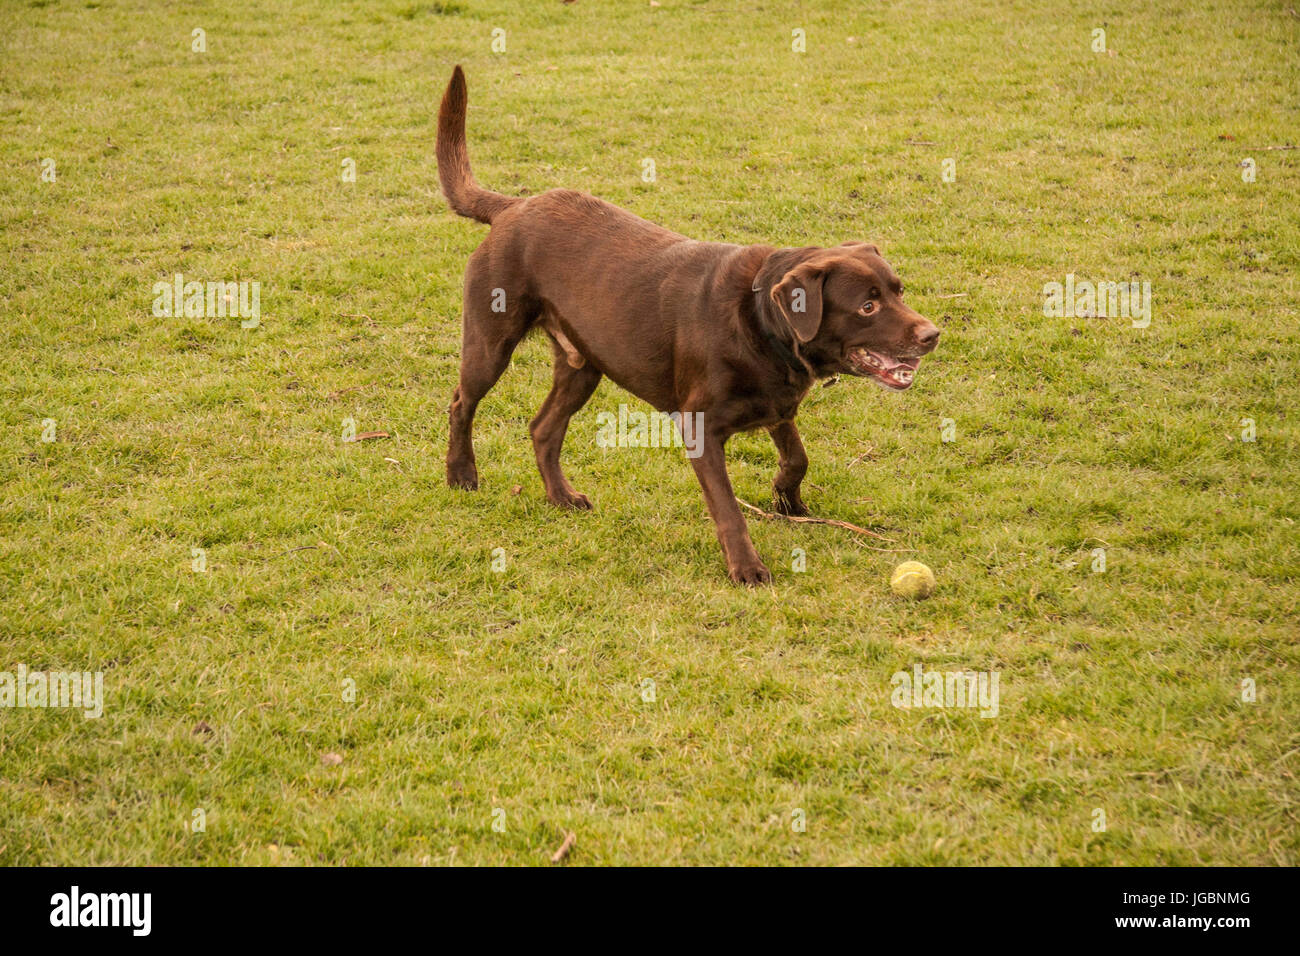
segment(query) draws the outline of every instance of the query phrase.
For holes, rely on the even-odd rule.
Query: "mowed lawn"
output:
[[[1300,20],[1283,0],[1103,3],[1091,12],[1065,2],[446,2],[148,3],[41,0],[0,5],[0,671],[103,671],[105,714],[0,707],[0,864],[544,864],[570,831],[569,864],[1295,864],[1300,856],[1297,461],[1300,159],[1300,127]],[[792,246],[875,240],[945,335],[906,395],[848,379],[813,391],[798,418],[812,462],[804,493],[814,514],[872,528],[888,543],[833,526],[751,521],[773,588],[732,587],[695,479],[679,449],[597,447],[598,413],[647,408],[607,382],[571,424],[564,467],[595,512],[563,514],[546,505],[526,427],[550,386],[550,348],[530,339],[478,413],[479,492],[449,491],[443,472],[464,263],[487,229],[449,213],[433,159],[436,106],[455,62],[470,79],[469,150],[480,182],[511,194],[582,188],[695,238]],[[1000,712],[892,706],[892,674],[923,669],[998,673]],[[1077,280],[1151,283],[1151,320],[1044,316],[1044,285]],[[258,281],[261,320],[154,315],[154,283]],[[777,454],[762,432],[728,445],[737,495],[766,507]],[[889,570],[907,557],[930,564],[940,583],[933,600],[909,603],[889,593]],[[344,443],[345,430],[389,436]]]

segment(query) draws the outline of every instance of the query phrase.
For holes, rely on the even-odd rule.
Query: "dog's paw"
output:
[[[579,510],[592,510],[593,506],[587,495],[575,492],[561,492],[554,496],[548,496],[548,500],[558,507]]]
[[[729,568],[729,577],[732,582],[748,586],[766,585],[771,583],[772,579],[771,573],[761,561],[756,560],[750,563],[741,564]]]
[[[810,514],[809,510],[803,502],[798,492],[788,493],[778,490],[774,490],[773,505],[775,511],[780,514],[793,517],[804,517]]]
[[[458,462],[447,464],[447,482],[449,487],[467,490],[478,490],[478,479],[476,467],[471,463]]]

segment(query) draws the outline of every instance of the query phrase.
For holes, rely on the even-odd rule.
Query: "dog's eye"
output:
[[[876,303],[873,301],[869,301],[859,309],[859,314],[866,316],[874,312],[876,308]]]

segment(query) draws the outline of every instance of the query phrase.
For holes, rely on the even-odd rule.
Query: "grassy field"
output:
[[[0,5],[0,343],[0,671],[104,671],[105,715],[0,707],[0,864],[544,864],[570,830],[573,864],[1295,864],[1300,858],[1298,595],[1300,152],[1284,150],[1300,127],[1300,19],[1285,0],[1104,3],[1090,13],[1066,2],[416,2],[172,5],[44,0]],[[481,183],[511,194],[582,188],[695,238],[793,245],[876,240],[945,338],[905,396],[850,380],[812,392],[799,419],[812,462],[804,495],[815,514],[872,527],[889,545],[834,527],[751,521],[773,588],[731,586],[693,474],[678,450],[597,448],[597,414],[636,401],[607,382],[573,423],[565,451],[566,473],[597,510],[563,514],[546,505],[526,429],[550,384],[550,349],[531,339],[478,412],[479,493],[445,487],[446,409],[457,372],[462,268],[486,229],[450,214],[436,186],[433,116],[453,63],[470,77],[469,151]],[[1000,714],[891,705],[891,675],[914,668],[999,673]],[[1067,278],[1151,282],[1152,322],[1044,316],[1044,285]],[[258,281],[262,319],[154,316],[154,283]],[[777,454],[761,432],[731,441],[731,476],[742,499],[766,505]],[[908,556],[933,566],[941,589],[926,603],[891,596],[888,572]],[[345,428],[390,437],[344,443]]]

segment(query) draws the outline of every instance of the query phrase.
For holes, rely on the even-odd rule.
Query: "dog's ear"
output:
[[[823,304],[822,287],[826,266],[812,262],[804,262],[787,271],[781,281],[771,288],[769,295],[772,301],[795,335],[797,340],[802,343],[810,341],[816,334],[822,322]]]

